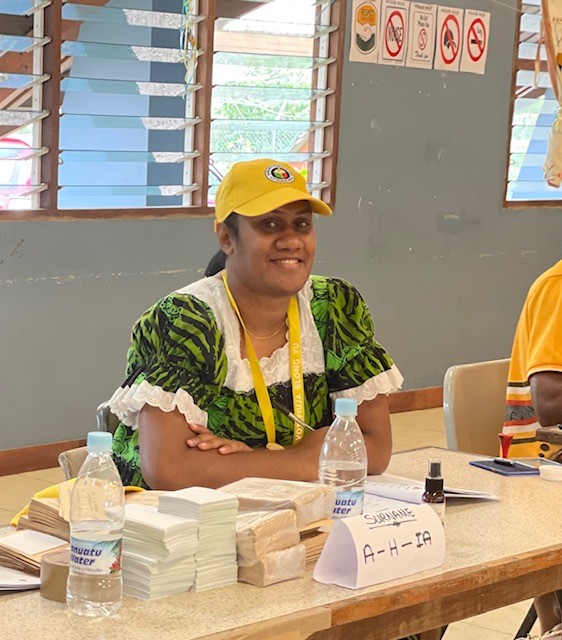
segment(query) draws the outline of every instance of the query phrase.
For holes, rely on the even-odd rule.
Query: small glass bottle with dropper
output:
[[[422,503],[427,504],[436,512],[443,524],[445,517],[445,499],[443,478],[441,474],[441,461],[431,459],[429,463],[428,474],[425,481],[425,490],[422,496]]]

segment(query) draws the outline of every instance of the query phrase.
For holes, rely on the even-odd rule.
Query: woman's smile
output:
[[[283,268],[295,269],[299,267],[304,264],[304,260],[297,258],[281,258],[277,259],[273,259],[271,260],[274,264]]]

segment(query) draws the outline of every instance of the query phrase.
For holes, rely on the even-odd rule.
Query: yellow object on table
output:
[[[54,485],[48,487],[34,494],[33,498],[60,498],[62,503],[65,496],[69,499],[72,487],[76,479],[74,478],[67,481]],[[10,523],[13,526],[17,526],[21,516],[26,516],[29,511],[29,502],[22,510],[13,517]],[[145,491],[141,487],[131,486],[124,487],[125,494]]]

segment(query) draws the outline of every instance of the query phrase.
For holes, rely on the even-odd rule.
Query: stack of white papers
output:
[[[193,586],[195,571],[195,554],[197,547],[198,521],[159,512],[157,507],[141,504],[126,504],[123,540],[123,590],[126,595],[146,599],[150,599],[187,591]]]
[[[125,595],[145,599],[151,599],[188,591],[193,585],[195,574],[195,560],[194,555],[187,556],[164,562],[129,553],[124,553],[122,574],[123,578],[123,591]]]
[[[238,499],[231,494],[211,489],[199,487],[189,488],[163,494],[159,499],[159,512],[199,520],[199,543],[196,555],[196,563],[195,590],[201,590],[233,584],[237,581],[236,542],[236,521],[238,506]]]
[[[125,504],[125,521],[123,535],[123,549],[125,553],[132,553],[148,557],[155,560],[167,561],[187,556],[194,556],[197,547],[198,523],[194,520],[159,512],[157,507],[139,504]]]

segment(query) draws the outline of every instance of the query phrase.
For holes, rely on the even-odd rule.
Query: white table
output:
[[[424,640],[437,638],[436,628],[452,622],[562,587],[562,554],[560,521],[552,505],[562,504],[562,483],[551,483],[536,477],[503,477],[468,465],[468,460],[477,456],[431,448],[396,454],[391,461],[389,472],[419,479],[425,477],[429,457],[442,459],[446,485],[489,491],[501,496],[501,502],[467,501],[448,504],[446,515],[447,554],[443,566],[384,584],[356,591],[315,583],[311,576],[265,588],[241,584],[200,593],[189,593],[149,602],[126,598],[121,611],[113,619],[91,620],[71,615],[63,605],[42,599],[37,592],[0,598],[0,618],[4,636],[29,640],[58,640],[63,637],[97,640],[129,637],[135,640],[253,639],[298,640],[309,637],[315,640],[389,640],[422,631]]]

